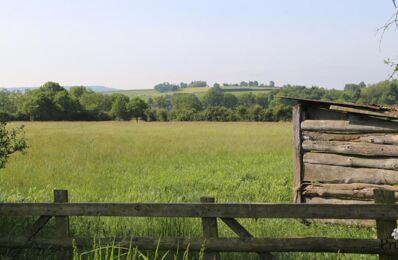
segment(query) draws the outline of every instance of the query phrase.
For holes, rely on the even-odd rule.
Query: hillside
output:
[[[204,88],[200,87],[192,88],[183,88],[178,91],[170,92],[160,92],[153,89],[147,89],[125,90],[112,91],[106,92],[111,94],[114,93],[119,93],[127,95],[131,97],[135,97],[137,96],[146,99],[150,97],[165,95],[169,94],[170,95],[177,93],[186,93],[195,94],[200,96],[207,92],[209,89],[208,87]],[[223,92],[228,93],[233,93],[237,95],[245,93],[251,93],[249,92],[259,93],[263,93],[277,88],[263,87],[249,87],[229,86],[226,87],[224,86],[220,88],[222,88]]]

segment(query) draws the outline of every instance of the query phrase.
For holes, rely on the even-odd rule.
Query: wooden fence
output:
[[[94,242],[88,238],[72,237],[69,231],[69,217],[90,216],[161,217],[177,217],[202,218],[203,237],[197,238],[167,238],[143,237],[101,239],[102,243],[107,242],[136,247],[143,250],[159,249],[170,250],[184,250],[188,248],[192,251],[204,250],[206,259],[220,259],[219,252],[257,252],[261,259],[275,259],[271,252],[328,252],[372,254],[379,254],[381,259],[393,259],[398,253],[398,240],[391,239],[391,234],[396,225],[396,220],[398,216],[398,207],[395,203],[394,191],[384,190],[374,190],[375,204],[277,204],[253,203],[215,203],[214,198],[201,198],[200,203],[68,203],[68,194],[66,190],[54,190],[54,203],[0,203],[0,216],[39,216],[36,221],[22,236],[8,237],[0,237],[0,248],[11,248],[7,256],[14,257],[24,248],[57,249],[59,259],[65,259],[70,258],[72,245],[84,248],[90,248]],[[316,237],[284,238],[256,238],[239,223],[235,218],[282,218],[311,219],[376,219],[377,239],[360,239]],[[35,237],[53,216],[55,219],[56,237],[49,239],[41,239]],[[218,218],[234,232],[239,238],[219,238],[218,233]]]

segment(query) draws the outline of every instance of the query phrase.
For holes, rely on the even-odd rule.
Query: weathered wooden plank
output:
[[[349,120],[306,120],[301,123],[301,128],[304,130],[314,131],[337,132],[350,132],[371,133],[375,132],[384,133],[398,133],[398,122],[391,121],[385,120],[368,118],[364,119],[360,117],[353,116],[349,116]]]
[[[350,142],[326,141],[313,141],[305,140],[302,145],[304,151],[313,151],[333,153],[344,154],[364,155],[371,156],[385,156],[398,157],[398,146],[392,145],[370,144]]]
[[[202,223],[203,235],[205,239],[214,238],[218,238],[218,231],[217,218],[202,217]],[[204,253],[204,259],[207,260],[220,260],[220,256],[219,252],[212,252],[208,253]],[[201,197],[200,200],[203,203],[215,203],[215,198],[211,197]]]
[[[398,199],[398,186],[382,185],[377,185],[361,183],[354,183],[352,184],[311,184],[304,187],[303,195],[309,197],[339,198],[346,199],[352,199],[369,200],[373,199],[373,193],[374,189],[383,189],[390,190],[395,192],[395,198]]]
[[[370,204],[374,202],[370,200],[353,200],[343,199],[331,198],[313,197],[305,197],[305,202],[311,204]]]
[[[359,183],[382,184],[386,184],[391,185],[398,184],[398,171],[380,169],[362,168],[356,168],[337,166],[327,165],[313,164],[305,163],[304,181],[312,182],[327,183]]]
[[[333,141],[356,142],[360,142],[380,144],[394,144],[394,145],[398,144],[398,135],[394,134],[375,133],[371,134],[355,134],[333,133],[327,133],[312,131],[303,131],[302,135],[304,140],[319,141]]]
[[[393,230],[397,227],[396,223],[396,219],[390,220],[380,220],[376,219],[377,238],[380,239],[387,239],[391,238],[391,234]],[[374,190],[375,203],[386,203],[395,204],[395,198],[394,193],[395,192],[387,190],[378,189]],[[390,255],[380,254],[378,259],[385,260],[391,260],[395,259],[394,257]]]
[[[330,110],[340,111],[344,112],[362,114],[372,116],[387,117],[397,119],[398,117],[398,115],[395,110],[394,112],[390,111],[377,110],[372,110],[361,108],[348,107],[339,105],[331,105],[330,108]]]
[[[162,238],[134,237],[130,239],[109,238],[111,239],[101,239],[101,244],[111,243],[115,242],[117,245],[136,247],[142,250],[150,250],[158,248],[165,250],[184,250],[201,251],[204,245],[208,252],[216,251],[227,252],[265,252],[269,251],[276,252],[316,252],[349,253],[374,254],[384,253],[389,254],[398,254],[398,245],[396,240],[362,239],[333,238],[315,237],[293,238],[212,238],[208,239],[200,238]],[[14,238],[0,237],[0,247],[40,248],[69,248],[72,244],[72,239],[67,240],[45,239],[36,239],[27,245],[22,239]],[[94,242],[89,239],[75,237],[74,239],[77,247],[90,248]]]
[[[350,156],[344,155],[324,153],[315,153],[309,152],[305,153],[303,159],[304,163],[319,164],[340,166],[353,167],[375,168],[384,169],[398,170],[398,158],[373,157]]]
[[[206,217],[249,218],[314,218],[359,219],[385,219],[398,218],[398,205],[336,205],[280,204],[252,203],[154,203],[0,203],[0,216],[38,216],[42,215],[61,216],[104,216],[137,217],[191,217],[195,218]]]
[[[222,221],[235,233],[240,237],[243,238],[253,238],[254,236],[241,225],[236,219],[232,218],[221,218]],[[260,258],[264,260],[269,260],[276,259],[271,253],[267,252],[257,252]]]
[[[293,203],[301,203],[301,187],[303,175],[302,150],[301,127],[302,115],[303,111],[302,110],[302,106],[299,104],[293,107],[292,117],[293,131],[293,147],[294,145],[293,154]]]
[[[55,236],[59,239],[69,239],[69,217],[67,216],[56,216],[55,219],[55,229],[56,233]],[[67,203],[68,201],[68,191],[66,190],[54,190],[54,202],[59,203]],[[66,250],[61,250],[57,252],[57,259],[71,259],[72,255],[71,253],[72,253],[70,249],[64,249]]]

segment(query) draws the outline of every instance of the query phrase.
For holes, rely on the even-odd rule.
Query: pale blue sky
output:
[[[38,86],[49,80],[58,82],[64,85],[102,85],[118,88],[151,88],[154,84],[165,81],[178,83],[182,81],[205,80],[209,82],[238,82],[243,80],[274,81],[279,85],[290,83],[340,88],[346,83],[363,81],[370,83],[386,79],[391,69],[382,62],[387,57],[398,58],[398,30],[387,32],[380,49],[376,30],[395,12],[391,0],[299,0],[270,1],[266,0],[224,1],[220,0],[96,1],[79,1],[75,0],[59,1],[37,1],[0,0],[0,87]]]

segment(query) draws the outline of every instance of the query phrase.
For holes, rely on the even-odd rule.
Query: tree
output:
[[[224,93],[223,102],[223,106],[224,106],[228,108],[234,108],[236,107],[238,103],[238,99],[237,98],[234,94],[228,93]]]
[[[8,130],[6,127],[7,123],[5,122],[0,122],[0,168],[4,168],[9,157],[11,155],[17,152],[22,152],[28,148],[27,144],[24,138],[23,137],[23,126],[16,128],[15,128]]]
[[[203,103],[206,107],[213,106],[220,106],[223,104],[224,98],[224,94],[221,89],[222,88],[216,87],[214,87],[212,88],[206,92],[202,99]]]
[[[179,94],[174,94],[172,97],[172,104],[173,110],[181,110],[181,109],[197,111],[201,110],[202,106],[202,105],[200,101],[196,95],[192,94],[185,94],[181,93]]]
[[[154,86],[154,89],[160,92],[169,92],[178,91],[180,88],[180,86],[173,84],[167,83],[169,82],[163,82],[165,83],[161,83]]]
[[[275,82],[274,81],[270,81],[269,83],[269,87],[275,87]]]
[[[207,87],[207,82],[205,81],[192,81],[189,85],[188,87],[192,88],[197,87],[195,88]]]
[[[137,123],[140,118],[146,120],[146,117],[145,110],[149,108],[148,104],[145,101],[138,97],[136,97],[132,99],[129,104],[129,109],[131,113],[131,116],[136,119]],[[153,114],[155,113],[152,111],[148,111],[148,116],[150,113]],[[155,117],[153,116],[154,117],[150,119],[152,119]]]
[[[131,118],[131,111],[129,107],[129,97],[122,95],[118,95],[120,96],[117,96],[112,105],[111,114],[115,119],[120,120],[130,120]]]

